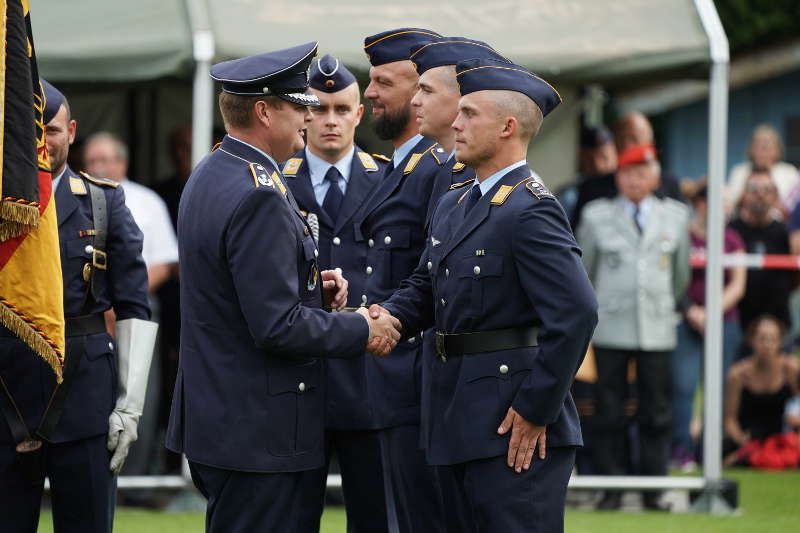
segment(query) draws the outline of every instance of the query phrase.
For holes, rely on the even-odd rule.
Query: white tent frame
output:
[[[705,340],[704,405],[705,419],[703,477],[573,476],[569,483],[571,489],[655,490],[680,490],[701,491],[702,495],[694,506],[694,510],[716,514],[729,513],[731,509],[721,496],[723,488],[721,457],[722,425],[722,286],[723,217],[722,194],[724,178],[727,136],[729,51],[728,41],[712,0],[693,0],[709,42],[710,54],[709,143],[708,149],[709,179],[708,231],[706,281],[706,331]],[[193,101],[193,166],[200,162],[212,140],[214,84],[208,73],[214,56],[215,48],[207,4],[201,0],[186,0],[190,18],[195,65]],[[121,476],[118,480],[119,489],[180,489],[193,486],[185,460],[183,476]],[[329,475],[328,487],[340,487],[342,478],[338,475]]]

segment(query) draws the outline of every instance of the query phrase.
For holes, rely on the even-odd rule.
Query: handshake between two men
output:
[[[369,311],[363,307],[359,308],[356,312],[364,317],[369,326],[369,338],[366,351],[378,357],[383,357],[389,354],[396,346],[401,337],[400,332],[402,328],[400,321],[378,306],[374,305]],[[339,270],[326,270],[321,272],[325,305],[336,311],[342,311],[346,307],[348,292],[348,283]]]

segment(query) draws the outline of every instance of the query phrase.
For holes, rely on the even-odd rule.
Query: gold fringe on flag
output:
[[[9,302],[0,296],[0,322],[46,361],[55,373],[57,383],[61,383],[63,379],[62,371],[63,361],[63,356],[58,349],[55,343],[51,341],[43,331],[34,324]]]
[[[40,215],[38,202],[29,202],[12,198],[5,198],[0,205],[0,242],[28,233],[39,226]]]

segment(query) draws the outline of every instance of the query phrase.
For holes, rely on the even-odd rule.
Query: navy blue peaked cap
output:
[[[44,125],[50,122],[58,112],[61,106],[65,101],[64,95],[56,88],[51,84],[42,78],[39,78],[44,92],[45,102],[45,106],[43,114]]]
[[[379,33],[365,38],[364,43],[364,49],[370,62],[374,66],[409,59],[411,48],[421,43],[441,38],[442,36],[435,31],[419,28],[400,28]]]
[[[298,46],[218,63],[211,68],[210,74],[213,79],[222,83],[222,90],[231,94],[247,96],[275,96],[296,104],[305,105],[319,105],[318,99],[313,94],[307,94],[310,64],[317,52],[318,42],[310,42]]]
[[[459,62],[456,66],[456,77],[462,96],[474,92],[485,90],[507,90],[519,92],[527,96],[536,103],[545,117],[561,103],[562,99],[558,92],[548,82],[521,66],[492,59],[470,59]]]
[[[417,44],[411,49],[410,60],[414,63],[419,75],[433,68],[448,65],[455,65],[461,61],[469,59],[494,59],[508,63],[512,63],[496,51],[487,43],[462,37],[444,37],[437,40],[433,40]]]
[[[312,68],[310,74],[310,87],[327,93],[333,93],[344,89],[356,82],[356,78],[339,60],[326,53]]]

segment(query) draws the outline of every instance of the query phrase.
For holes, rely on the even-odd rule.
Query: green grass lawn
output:
[[[800,472],[767,473],[744,470],[727,470],[725,476],[739,480],[740,486],[740,510],[735,516],[682,515],[676,514],[567,511],[566,532],[571,533],[691,533],[695,532],[710,533],[758,533],[772,531],[785,532],[798,530],[799,515],[797,509],[800,502]],[[115,533],[203,533],[203,515],[198,513],[173,514],[127,509],[119,509],[116,515]],[[340,508],[330,508],[325,511],[321,533],[345,533],[344,511]],[[53,531],[49,513],[43,513],[39,533],[49,533]]]

